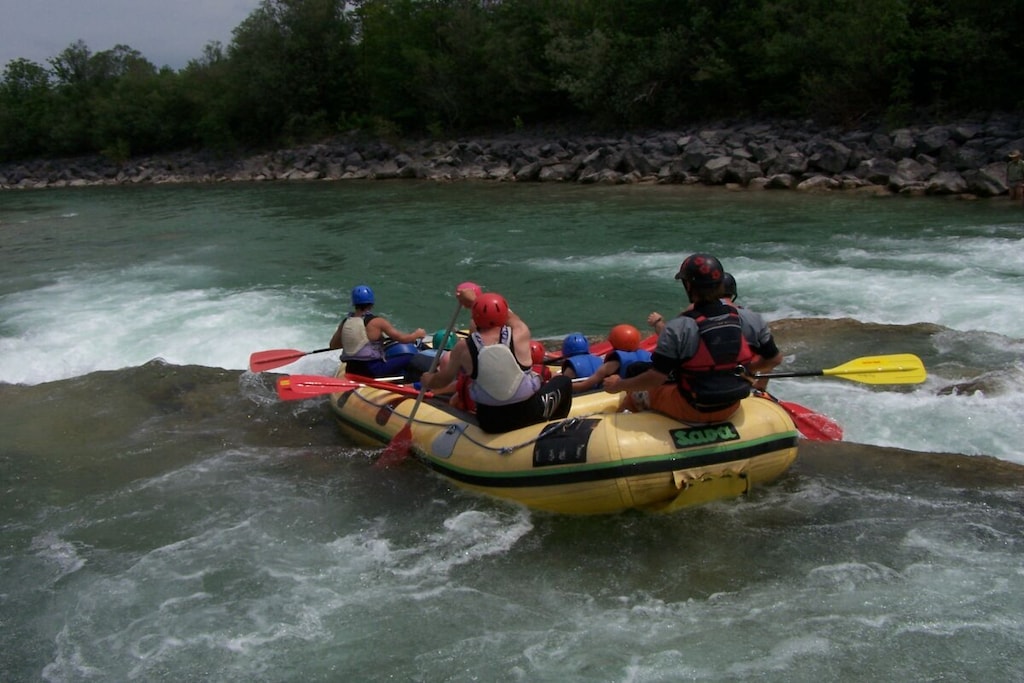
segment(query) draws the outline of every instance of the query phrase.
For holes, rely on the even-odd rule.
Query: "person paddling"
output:
[[[443,370],[422,375],[422,385],[427,388],[446,386],[455,379],[460,369],[473,379],[468,389],[475,404],[479,425],[484,432],[502,433],[540,422],[567,417],[571,408],[572,394],[570,378],[557,376],[545,384],[532,369],[530,329],[520,317],[511,318],[506,300],[496,292],[476,296],[472,309],[473,322],[476,329],[468,339],[460,339],[452,350],[449,362]]]
[[[346,365],[346,372],[369,377],[383,377],[401,375],[414,356],[410,354],[402,354],[388,358],[385,353],[384,342],[389,339],[402,343],[411,343],[427,334],[421,327],[410,333],[405,333],[397,329],[385,318],[374,315],[371,311],[375,303],[375,294],[369,286],[358,285],[351,290],[351,301],[353,309],[340,323],[329,343],[329,349],[343,349],[340,358]]]
[[[684,285],[691,306],[673,319],[664,322],[652,360],[652,367],[639,375],[629,378],[613,375],[604,379],[603,387],[608,393],[628,392],[619,408],[623,410],[653,409],[685,422],[706,423],[727,420],[738,408],[741,400],[751,394],[752,383],[736,372],[741,365],[745,374],[771,370],[783,360],[767,325],[759,314],[724,303],[724,269],[718,259],[706,253],[695,253],[684,259],[675,277]],[[670,376],[675,380],[667,385]]]

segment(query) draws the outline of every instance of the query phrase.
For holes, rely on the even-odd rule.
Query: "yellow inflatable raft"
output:
[[[745,494],[752,486],[769,482],[783,474],[796,457],[798,433],[786,410],[769,400],[753,397],[744,400],[738,412],[728,422],[690,426],[653,412],[615,413],[619,396],[596,392],[574,395],[572,412],[567,419],[539,424],[503,434],[489,434],[480,430],[471,414],[450,407],[445,399],[424,398],[412,422],[412,455],[460,488],[519,503],[534,509],[567,514],[602,514],[634,509],[661,512]],[[355,441],[375,448],[388,443],[407,423],[416,395],[405,387],[393,391],[380,387],[363,386],[331,395],[331,405],[342,431]]]

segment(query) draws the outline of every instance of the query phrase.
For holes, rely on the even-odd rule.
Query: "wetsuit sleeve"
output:
[[[761,315],[746,308],[739,309],[743,334],[753,351],[763,358],[773,358],[778,354],[779,350],[768,326]]]
[[[665,374],[669,374],[675,370],[681,362],[693,356],[697,351],[699,340],[699,334],[696,323],[690,318],[680,316],[667,321],[662,331],[659,335],[656,348],[652,355],[652,363],[655,369]]]
[[[679,361],[661,354],[656,351],[652,355],[652,362],[653,368],[663,374],[668,375],[675,371],[675,369],[679,367]]]
[[[769,359],[773,358],[779,354],[779,350],[773,338],[769,337],[768,341],[760,346],[751,348],[762,358]]]

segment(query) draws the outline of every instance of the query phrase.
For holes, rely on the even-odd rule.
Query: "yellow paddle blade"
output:
[[[857,358],[834,368],[822,370],[822,375],[837,375],[849,380],[871,384],[915,384],[924,382],[928,376],[920,358],[912,354],[892,354],[894,355],[870,356]]]

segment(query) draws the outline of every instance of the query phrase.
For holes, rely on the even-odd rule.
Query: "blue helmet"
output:
[[[374,291],[369,287],[365,285],[358,285],[352,289],[351,296],[351,301],[354,306],[375,304]]]
[[[589,353],[589,344],[586,338],[580,333],[571,333],[565,337],[562,347],[562,356],[568,357],[585,354]]]

